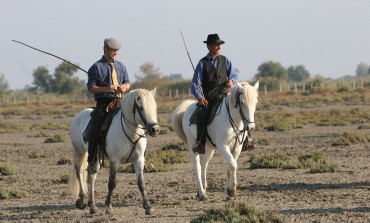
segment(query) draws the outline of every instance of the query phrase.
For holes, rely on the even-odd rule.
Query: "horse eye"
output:
[[[137,96],[137,100],[141,100],[141,97],[139,96]]]

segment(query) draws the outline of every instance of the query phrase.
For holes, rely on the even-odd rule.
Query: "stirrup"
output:
[[[205,147],[200,143],[195,143],[192,149],[193,151],[196,155],[201,154],[205,154]]]
[[[94,164],[90,163],[92,164],[89,164],[87,168],[87,172],[90,174],[96,174],[97,173],[97,169]]]

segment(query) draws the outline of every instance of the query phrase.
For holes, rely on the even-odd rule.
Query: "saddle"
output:
[[[222,97],[221,99],[216,101],[214,105],[210,110],[208,114],[207,121],[207,126],[212,122],[215,116],[220,112],[217,111],[221,109],[220,104],[221,106],[223,99],[222,101]],[[198,104],[197,107],[192,114],[189,120],[190,125],[199,123],[198,122],[198,112],[200,112],[200,107]]]
[[[106,137],[111,124],[114,117],[120,109],[119,105],[114,106],[111,102],[107,107],[106,110],[108,112],[105,118],[104,119],[103,123],[99,132],[99,146],[97,147],[97,151],[95,151],[98,155],[99,153],[101,158],[102,156],[103,163],[104,161],[103,155],[107,155],[106,150]],[[85,143],[89,140],[89,137],[92,126],[93,119],[90,119],[90,120],[87,126],[82,135],[83,139]],[[98,112],[95,108],[94,109],[89,116],[93,116],[93,112]],[[104,166],[104,163],[103,164],[102,166]]]

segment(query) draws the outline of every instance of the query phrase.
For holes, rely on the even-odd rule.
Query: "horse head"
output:
[[[149,135],[154,137],[159,134],[160,127],[157,123],[157,105],[155,100],[155,96],[156,88],[150,91],[143,89],[138,89],[130,92],[126,97],[130,97],[127,100],[129,104],[124,105],[124,104],[121,105],[122,108],[127,107],[132,109],[133,118],[135,122],[139,125],[143,126],[147,131]]]
[[[239,83],[231,89],[230,97],[231,106],[235,108],[239,109],[239,113],[246,129],[247,130],[251,131],[255,129],[255,121],[254,119],[256,107],[258,100],[258,93],[259,81],[257,81],[253,86],[246,82],[241,82]]]

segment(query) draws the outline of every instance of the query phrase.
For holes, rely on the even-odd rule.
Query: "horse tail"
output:
[[[84,151],[84,154],[78,154],[74,149],[74,156],[71,173],[71,177],[69,183],[70,188],[72,195],[75,200],[79,198],[79,194],[80,190],[79,183],[77,175],[78,172],[81,173],[81,180],[83,192],[83,194],[87,195],[87,190],[88,192],[87,185],[87,171],[85,171],[87,168],[87,157],[88,153]]]
[[[81,129],[85,129],[85,125],[83,125],[83,121],[90,116],[91,109],[86,109],[76,115],[76,116],[72,122],[70,133],[72,143],[73,147],[73,160],[71,173],[71,177],[69,182],[69,186],[73,197],[75,199],[79,197],[80,193],[87,195],[88,190],[87,183],[87,158],[88,154],[83,144],[81,134]],[[80,191],[79,179],[81,182],[81,187],[82,191]]]
[[[187,143],[187,139],[182,125],[182,120],[184,113],[191,104],[194,103],[194,100],[185,100],[177,107],[173,113],[172,120],[172,127],[174,131],[180,138],[182,140],[186,143]]]

